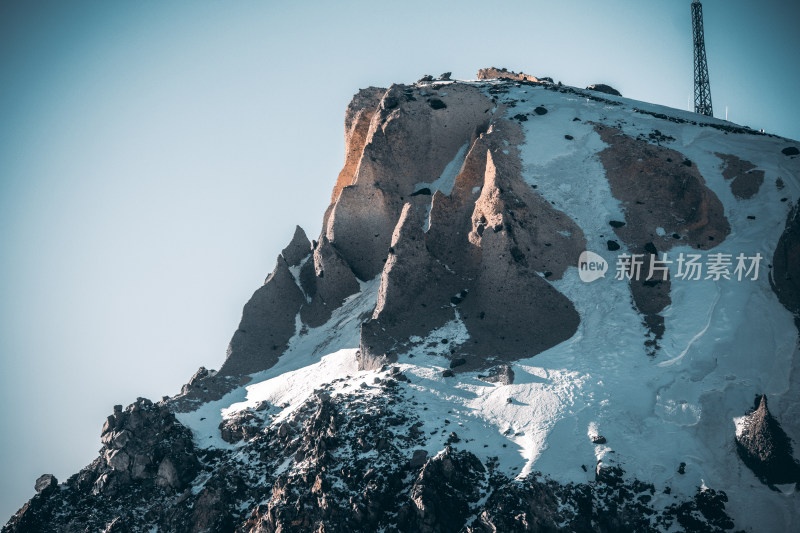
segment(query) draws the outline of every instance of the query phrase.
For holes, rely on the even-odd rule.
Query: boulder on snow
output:
[[[781,151],[784,155],[788,156],[792,156],[800,154],[800,150],[798,150],[798,148],[794,146],[790,146],[785,148]]]
[[[778,421],[773,417],[768,408],[766,395],[756,396],[753,410],[737,423],[736,439],[737,451],[744,464],[764,483],[770,485],[800,482],[800,466],[793,456],[793,450],[791,442]]]
[[[607,94],[618,96],[622,96],[620,92],[608,85],[604,84],[594,84],[586,87],[587,90],[591,90]]]
[[[486,382],[504,385],[513,384],[515,375],[510,365],[498,365],[489,369],[487,375],[479,375],[478,378]]]

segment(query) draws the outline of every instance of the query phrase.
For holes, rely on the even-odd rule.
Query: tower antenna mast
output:
[[[691,6],[694,50],[694,104],[696,113],[709,116],[713,116],[713,112],[707,61],[704,38],[702,5],[699,0],[693,0]]]

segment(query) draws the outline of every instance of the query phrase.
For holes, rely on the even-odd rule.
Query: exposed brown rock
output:
[[[392,109],[380,107],[373,115],[365,145],[351,185],[343,188],[328,216],[325,226],[326,235],[360,279],[367,280],[381,272],[394,228],[404,204],[418,183],[434,181],[481,124],[487,123],[493,103],[476,87],[453,84],[447,86],[445,93],[437,93],[429,87],[415,88],[393,85],[382,99],[395,98],[400,104]],[[434,109],[426,101],[434,96],[445,104],[446,108]]]
[[[377,368],[394,357],[384,357],[395,348],[405,346],[410,335],[424,335],[455,317],[452,308],[438,302],[448,302],[449,296],[459,290],[461,278],[438,262],[428,251],[422,227],[423,219],[421,210],[408,203],[404,207],[391,241],[391,250],[382,274],[377,304],[371,319],[362,325],[359,365],[363,368]]]
[[[502,68],[489,67],[487,68],[480,69],[477,74],[477,79],[481,80],[496,79],[508,79],[520,81],[540,82],[540,80],[534,76],[523,73],[522,72],[518,73]]]
[[[355,175],[368,135],[371,121],[386,90],[385,88],[371,87],[361,90],[354,96],[347,108],[345,115],[345,162],[332,191],[331,204],[335,203],[342,189],[346,186],[353,184]]]
[[[642,247],[651,241],[659,251],[665,251],[677,244],[688,245],[700,249],[712,248],[722,242],[730,232],[730,226],[725,216],[722,203],[706,185],[695,164],[687,160],[680,152],[633,138],[612,127],[595,125],[595,129],[609,146],[598,154],[605,169],[612,193],[622,204],[625,215],[625,226],[613,230],[631,247]],[[665,235],[660,236],[655,232],[658,227],[665,229]],[[681,240],[673,240],[672,233],[680,234]]]
[[[755,165],[748,161],[740,159],[732,154],[715,153],[716,156],[722,159],[722,174],[725,180],[730,182],[731,191],[737,198],[744,199],[748,199],[757,194],[764,180],[765,174],[763,170],[755,170]]]
[[[625,223],[612,223],[613,230],[626,244],[633,254],[648,254],[639,280],[631,279],[630,284],[634,303],[644,317],[645,323],[653,336],[647,343],[650,348],[656,347],[664,331],[664,320],[659,314],[671,301],[669,294],[670,283],[669,279],[646,279],[653,252],[665,252],[677,244],[688,245],[698,249],[709,249],[724,241],[731,229],[720,200],[706,185],[696,166],[677,151],[633,138],[612,127],[595,125],[595,129],[609,146],[598,154],[605,169],[612,193],[621,203],[625,216]],[[656,231],[662,227],[661,235]]]

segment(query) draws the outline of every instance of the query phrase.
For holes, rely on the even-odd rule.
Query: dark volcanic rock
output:
[[[586,89],[617,96],[622,96],[620,92],[608,85],[604,84],[594,84],[587,87]]]
[[[602,533],[662,531],[678,524],[686,530],[720,532],[729,524],[724,493],[705,490],[690,501],[677,501],[664,511],[649,507],[653,486],[627,479],[619,466],[599,464],[596,482],[563,485],[535,474],[514,480],[498,470],[496,457],[483,461],[471,452],[457,448],[462,439],[453,432],[430,434],[405,384],[387,378],[378,383],[378,395],[366,388],[333,397],[320,389],[281,422],[272,423],[268,410],[241,412],[224,423],[222,431],[241,432],[240,445],[232,449],[196,450],[187,431],[165,408],[142,399],[109,417],[103,431],[104,447],[99,458],[56,490],[44,489],[11,519],[2,533],[69,533],[77,531],[166,531],[181,533],[238,531],[243,533],[284,532],[369,533],[380,530],[406,532],[574,531]],[[399,372],[387,369],[387,377]]]
[[[58,481],[54,475],[50,474],[44,474],[37,479],[35,483],[35,489],[37,493],[43,494],[47,494],[55,490],[58,485]]]
[[[782,149],[781,151],[784,155],[788,156],[792,156],[800,154],[800,150],[796,147],[792,146]]]
[[[771,286],[782,305],[794,315],[796,323],[800,329],[800,213],[796,205],[788,215],[784,230],[777,244],[772,260],[773,269],[770,279]]]
[[[771,414],[768,409],[766,396],[762,395],[757,397],[754,404],[754,409],[744,417],[736,437],[737,450],[742,460],[764,483],[772,485],[777,484],[796,483],[800,482],[800,464],[794,459],[792,446],[789,438],[785,433],[778,422]]]

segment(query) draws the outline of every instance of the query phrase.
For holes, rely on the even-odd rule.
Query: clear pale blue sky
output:
[[[0,1],[0,420],[0,522],[4,522],[32,494],[35,477],[49,471],[63,480],[96,457],[101,425],[114,404],[175,393],[200,365],[219,368],[245,302],[263,280],[299,222],[314,238],[343,158],[343,112],[352,94],[364,86],[416,81],[421,75],[452,71],[455,78],[473,78],[480,67],[493,65],[555,78],[575,87],[607,82],[629,97],[685,109],[693,88],[689,1],[580,0],[505,2],[299,2]],[[708,58],[715,114],[745,125],[800,139],[800,113],[797,105],[800,4],[776,1],[710,0],[704,2]]]

